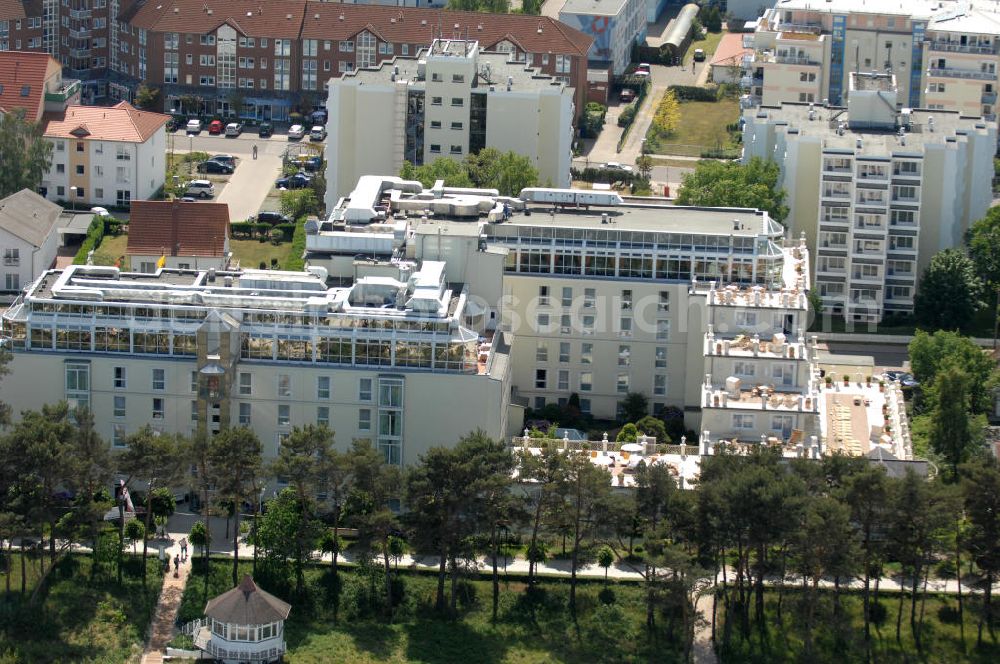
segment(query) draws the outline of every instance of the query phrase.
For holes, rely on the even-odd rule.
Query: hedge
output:
[[[588,182],[599,182],[603,183],[622,182],[630,186],[643,183],[648,182],[641,174],[635,171],[624,171],[617,169],[610,169],[595,167],[589,167],[584,169],[571,169],[571,175],[573,179]]]
[[[283,269],[289,271],[300,271],[304,270],[304,259],[306,244],[306,235],[304,226],[307,218],[304,214],[294,225],[294,230],[290,249],[284,265]],[[288,224],[282,224],[278,226],[285,226]]]
[[[634,103],[629,105],[619,114],[617,122],[619,127],[627,127],[633,122],[637,112],[637,108]]]
[[[95,215],[92,220],[88,228],[87,234],[85,239],[73,260],[73,264],[80,265],[85,265],[90,252],[96,250],[103,239],[105,228],[104,220],[101,216]]]
[[[718,101],[720,94],[720,87],[705,87],[682,85],[673,85],[668,87],[668,90],[672,90],[680,101],[696,101],[713,102]]]

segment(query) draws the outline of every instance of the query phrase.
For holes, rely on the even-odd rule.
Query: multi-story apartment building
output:
[[[31,122],[40,122],[45,112],[60,112],[70,105],[80,104],[81,88],[80,81],[64,78],[61,66],[55,59],[44,53],[0,51],[0,113],[12,112],[16,109],[23,110],[25,119]]]
[[[569,186],[574,107],[572,90],[560,82],[510,59],[508,54],[480,53],[478,41],[437,40],[411,57],[396,57],[372,69],[357,70],[331,82],[326,106],[329,112],[327,147],[327,208],[331,210],[339,198],[352,190],[359,177],[368,173],[399,172],[404,160],[419,165],[443,158],[460,160],[489,146],[527,156],[538,171],[540,180],[560,186]]]
[[[551,75],[561,78],[577,92],[577,109],[585,106],[588,55],[592,38],[549,17],[450,11],[424,6],[385,6],[376,4],[330,3],[288,0],[278,5],[260,0],[166,0],[154,3],[137,0],[14,0],[0,4],[0,50],[44,51],[60,61],[67,76],[82,79],[84,103],[120,100],[132,101],[141,82],[159,90],[159,110],[182,113],[231,114],[257,120],[284,120],[297,109],[307,112],[323,100],[326,81],[358,68],[368,67],[397,55],[410,55],[440,36],[476,38],[485,50],[509,53]]]
[[[72,205],[108,205],[127,206],[133,200],[151,198],[164,183],[166,170],[166,125],[168,116],[135,108],[125,101],[112,107],[70,106],[60,112],[43,115],[44,137],[54,144],[52,162],[40,185],[39,193],[52,201],[67,201]]]
[[[890,74],[852,74],[846,108],[788,102],[744,111],[744,159],[756,156],[775,159],[781,166],[781,184],[788,193],[790,231],[804,234],[815,251],[815,286],[829,310],[853,321],[879,322],[884,314],[912,312],[917,278],[938,250],[959,245],[969,225],[984,214],[992,202],[992,162],[997,140],[996,124],[977,118],[967,118],[954,111],[897,110],[895,82]]]
[[[594,41],[589,53],[589,61],[592,67],[609,71],[612,76],[622,76],[631,61],[633,49],[636,44],[644,44],[647,30],[647,0],[615,0],[611,2],[598,0],[568,0],[559,11],[559,20],[592,37]]]
[[[1000,35],[1000,15],[992,4],[980,6],[966,2],[923,0],[900,4],[859,0],[831,0],[821,4],[808,0],[783,0],[763,14],[755,35],[756,57],[744,82],[755,98],[770,106],[783,102],[845,103],[850,74],[857,71],[893,73],[898,83],[900,107],[955,110],[963,114],[996,121],[998,46]]]

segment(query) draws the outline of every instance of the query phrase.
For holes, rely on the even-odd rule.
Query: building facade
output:
[[[1000,35],[1000,15],[993,6],[977,6],[972,3],[923,0],[903,4],[867,3],[862,0],[834,0],[819,4],[804,0],[786,0],[765,11],[754,36],[755,58],[743,82],[754,99],[769,106],[784,102],[807,102],[845,105],[851,72],[878,72],[895,74],[899,92],[897,103],[902,107],[954,111],[996,122],[998,43]]]
[[[0,51],[0,114],[17,110],[23,111],[25,119],[31,122],[40,122],[44,113],[61,111],[69,105],[81,103],[81,81],[64,78],[62,68],[57,60],[44,53]]]
[[[39,192],[51,201],[68,201],[70,206],[128,206],[132,200],[151,198],[164,184],[166,172],[166,124],[169,118],[165,115],[137,109],[125,101],[112,107],[70,106],[59,112],[43,115],[43,134],[54,146],[52,162],[40,185]]]
[[[0,200],[0,248],[3,258],[2,268],[3,279],[0,285],[5,292],[19,292],[23,286],[30,284],[44,271],[50,268],[55,260],[60,242],[58,223],[62,208],[47,201],[34,192],[24,189]]]
[[[593,38],[588,58],[590,68],[610,70],[613,76],[624,75],[631,60],[634,46],[646,42],[648,0],[615,0],[611,2],[596,0],[568,0],[559,12],[559,20]]]
[[[229,241],[230,217],[227,203],[185,202],[176,199],[171,201],[134,201],[130,207],[129,228],[126,256],[133,271],[153,274],[159,266],[184,270],[224,270],[230,268],[231,256]]]
[[[542,181],[569,186],[574,108],[573,91],[555,79],[508,60],[508,55],[480,53],[478,42],[461,40],[435,40],[429,49],[423,49],[413,58],[395,58],[373,70],[360,70],[331,82],[327,106],[329,111],[327,147],[327,209],[332,209],[338,199],[351,191],[360,176],[369,173],[398,173],[405,160],[418,166],[442,158],[461,160],[487,146],[528,156]]]
[[[992,201],[992,162],[997,140],[996,124],[946,111],[912,110],[898,111],[894,76],[883,74],[853,74],[846,108],[794,103],[745,110],[744,158],[758,157],[774,159],[781,167],[781,184],[788,193],[789,224],[793,234],[804,233],[815,252],[815,286],[829,310],[855,321],[880,322],[885,314],[912,312],[918,277],[937,251],[960,245],[969,226],[984,215]]]

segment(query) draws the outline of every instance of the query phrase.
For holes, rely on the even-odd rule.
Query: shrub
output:
[[[682,85],[673,85],[668,87],[668,91],[673,92],[679,101],[694,101],[713,102],[718,101],[720,88],[716,87],[705,87]]]
[[[601,589],[598,595],[598,598],[601,603],[606,605],[610,605],[614,604],[616,600],[616,596],[612,587],[606,587]]]
[[[636,104],[633,103],[628,105],[620,114],[617,121],[618,127],[628,127],[634,121],[637,111]]]
[[[86,264],[89,252],[97,249],[103,239],[105,227],[104,220],[100,217],[95,215],[89,225],[86,237],[79,250],[74,258],[73,264],[80,265]]]
[[[295,225],[292,237],[291,247],[283,269],[291,271],[302,271],[304,268],[304,259],[306,240],[306,235],[304,227],[305,221],[305,217],[301,217]]]

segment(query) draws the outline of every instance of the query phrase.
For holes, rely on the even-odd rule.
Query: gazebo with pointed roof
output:
[[[196,646],[214,659],[230,664],[237,664],[241,662],[271,662],[279,660],[285,652],[284,632],[283,625],[291,610],[290,605],[258,587],[250,575],[246,575],[236,587],[208,601],[204,611],[206,617],[205,626],[200,629],[195,639]]]

